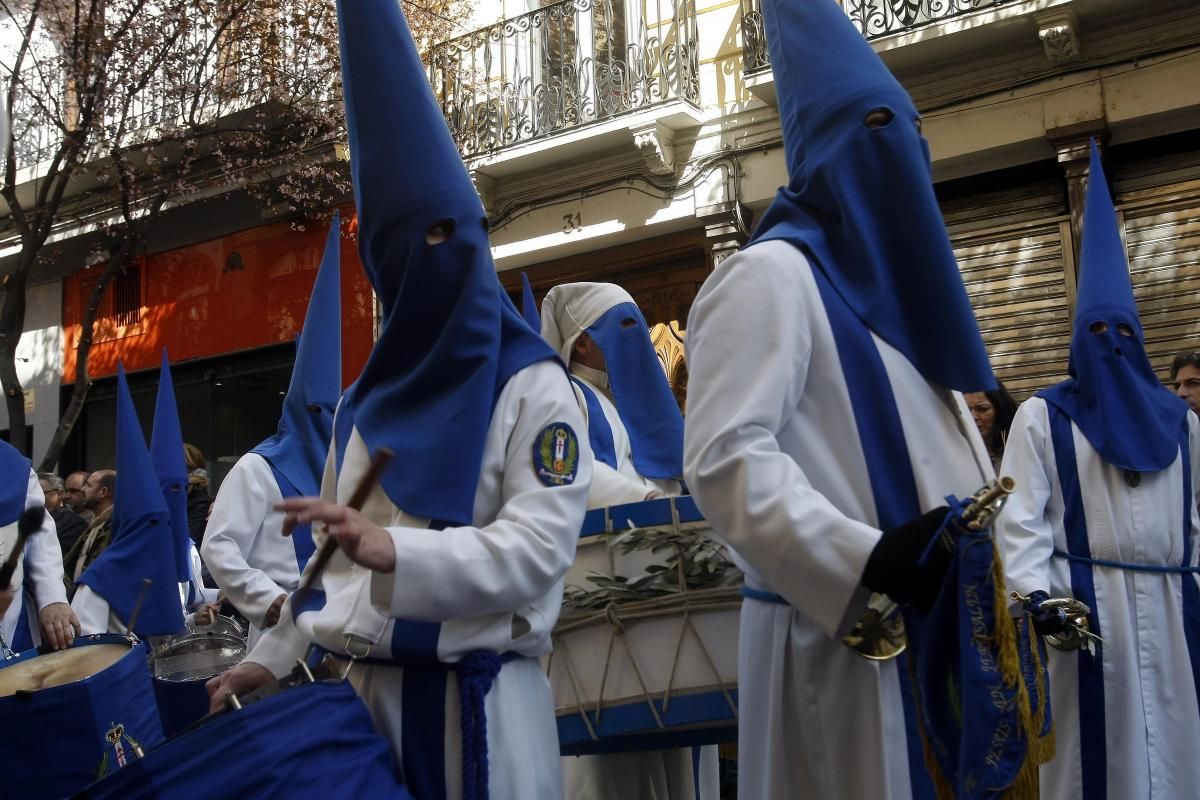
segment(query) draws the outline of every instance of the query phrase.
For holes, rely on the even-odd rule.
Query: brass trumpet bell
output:
[[[899,605],[883,594],[872,594],[866,609],[857,621],[852,631],[841,639],[845,645],[864,658],[877,661],[889,660],[901,654],[907,648],[907,637]],[[959,523],[970,530],[980,530],[988,526],[1017,486],[1011,477],[1000,477],[987,484],[974,494],[970,503],[963,512]]]

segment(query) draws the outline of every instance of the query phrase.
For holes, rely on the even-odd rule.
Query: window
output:
[[[142,320],[144,288],[144,270],[141,262],[134,262],[112,280],[100,301],[96,316],[96,322],[93,343],[115,340],[143,333]],[[85,276],[79,283],[80,307],[85,313],[103,269],[97,268],[94,275]]]

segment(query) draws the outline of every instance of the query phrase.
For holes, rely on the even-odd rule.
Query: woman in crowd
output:
[[[965,393],[964,399],[973,416],[976,425],[992,460],[994,467],[998,470],[1007,437],[1018,405],[1007,390],[1002,382],[998,381],[997,389],[985,392]]]

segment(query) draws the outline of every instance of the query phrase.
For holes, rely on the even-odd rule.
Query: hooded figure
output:
[[[123,633],[130,629],[139,637],[177,634],[183,630],[184,622],[179,593],[175,536],[172,530],[171,517],[130,396],[123,367],[119,363],[117,385],[117,426],[116,469],[118,478],[113,514],[113,536],[110,544],[78,579],[80,586],[72,602],[86,633]]]
[[[561,607],[562,577],[574,554],[590,480],[591,454],[578,437],[583,425],[564,370],[552,351],[522,318],[497,279],[480,204],[436,102],[399,5],[392,0],[341,0],[338,5],[344,95],[362,262],[383,309],[379,337],[358,380],[347,390],[335,417],[333,453],[318,500],[290,499],[283,508],[313,521],[316,538],[346,533],[338,520],[351,520],[365,547],[341,546],[310,589],[285,606],[279,625],[266,632],[243,664],[222,676],[211,691],[258,686],[289,672],[311,643],[339,658],[364,655],[349,677],[391,742],[397,770],[414,795],[423,798],[553,798],[562,796],[557,737],[548,681],[536,659],[550,651],[550,633]],[[378,481],[367,483],[360,513],[342,505],[358,493],[375,457],[386,447],[395,456]]]
[[[51,515],[46,514],[39,529],[27,538],[22,555],[10,580],[10,587],[14,593],[13,601],[0,622],[0,653],[5,646],[18,653],[41,643],[55,649],[64,648],[78,631],[79,623],[68,605],[63,582],[62,556]],[[6,442],[0,442],[0,552],[8,554],[17,542],[18,520],[27,508],[44,505],[45,498],[28,459]]]
[[[201,571],[198,554],[193,545],[189,531],[187,502],[188,475],[183,448],[183,441],[167,351],[164,349],[151,437],[150,454],[168,508],[174,548],[176,572],[185,609],[205,599],[206,593],[200,577]]]
[[[218,586],[250,623],[248,642],[252,647],[263,629],[275,623],[287,594],[297,587],[300,574],[315,549],[309,525],[297,526],[289,538],[282,535],[282,515],[273,507],[284,498],[318,495],[332,436],[333,418],[341,388],[340,215],[334,213],[296,351],[296,359],[277,432],[240,459],[223,482],[206,529],[201,549],[204,561]]]
[[[1055,798],[1190,797],[1200,783],[1200,767],[1191,744],[1200,738],[1200,591],[1197,581],[1200,426],[1195,415],[1157,380],[1147,358],[1116,215],[1094,142],[1082,231],[1081,263],[1068,379],[1026,401],[1014,418],[1000,471],[1018,482],[997,524],[1009,587],[1034,599],[1034,606],[1048,598],[1076,597],[1089,607],[1088,628],[1102,639],[1091,652],[1049,652],[1050,702],[1056,720],[1057,756],[1041,770],[1042,796]]]
[[[581,412],[585,417],[595,462],[588,506],[598,508],[681,494],[683,418],[671,392],[640,308],[624,289],[609,283],[573,283],[555,286],[546,294],[542,306],[542,334],[568,367]],[[592,799],[646,796],[673,798],[718,797],[719,766],[716,746],[563,758],[566,796]]]
[[[742,251],[723,262],[707,280],[692,308],[688,326],[689,388],[684,467],[687,483],[714,530],[729,543],[746,574],[747,602],[742,606],[739,672],[740,797],[929,797],[932,793],[903,662],[868,663],[841,643],[873,591],[920,610],[929,610],[950,563],[939,548],[928,561],[920,557],[946,518],[945,497],[971,495],[993,476],[991,465],[958,391],[988,389],[994,381],[933,191],[929,152],[911,99],[834,1],[830,0],[763,0],[789,178]]]
[[[532,288],[526,273],[522,271],[521,275],[522,287],[522,304],[521,313],[530,326],[536,333],[540,333],[541,327],[541,322],[537,304],[533,294]]]
[[[568,366],[588,427],[588,437],[597,463],[589,506],[601,507],[679,493],[682,473],[683,419],[652,343],[644,317],[631,296],[619,286],[603,283],[574,283],[552,287],[542,303],[542,329],[544,338]]]

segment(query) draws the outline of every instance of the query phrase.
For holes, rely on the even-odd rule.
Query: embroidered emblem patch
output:
[[[545,486],[561,486],[573,483],[577,472],[579,449],[577,436],[568,424],[558,422],[548,426],[539,433],[533,444],[533,467],[538,478]]]

